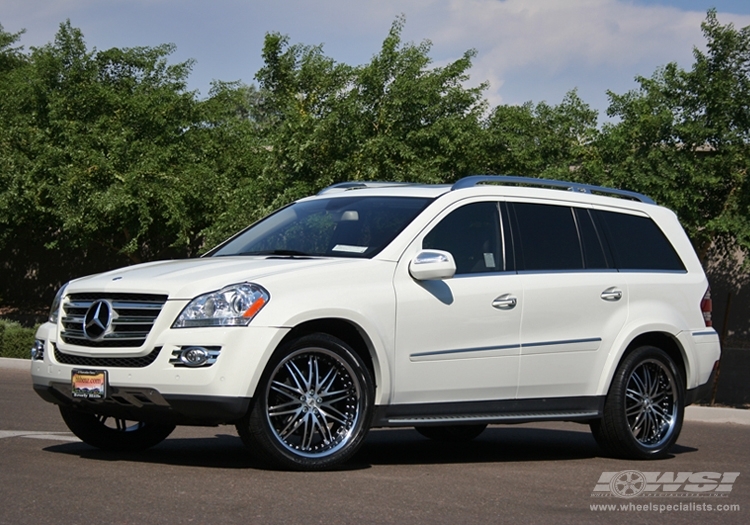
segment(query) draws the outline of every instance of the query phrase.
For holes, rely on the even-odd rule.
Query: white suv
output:
[[[634,458],[664,457],[680,433],[685,405],[695,401],[707,386],[720,353],[719,339],[712,325],[709,286],[696,254],[673,213],[640,194],[572,183],[513,177],[473,176],[451,185],[343,182],[283,208],[241,232],[198,259],[151,262],[70,281],[56,296],[49,321],[38,329],[31,367],[35,391],[58,407],[69,428],[86,443],[103,449],[136,450],[159,444],[178,425],[234,424],[244,442],[261,458],[287,469],[326,469],[347,460],[357,451],[370,427],[414,427],[427,438],[464,441],[478,436],[488,424],[558,420],[588,422],[598,443],[611,455]]]

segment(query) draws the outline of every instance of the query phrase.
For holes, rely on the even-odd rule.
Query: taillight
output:
[[[710,287],[709,287],[703,297],[700,304],[700,308],[703,316],[706,327],[712,327],[712,302],[710,290]]]

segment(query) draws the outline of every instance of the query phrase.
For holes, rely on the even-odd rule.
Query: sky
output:
[[[82,31],[88,47],[100,50],[172,43],[177,47],[169,61],[195,60],[188,87],[207,97],[212,80],[254,82],[254,75],[262,66],[261,52],[265,33],[278,32],[287,35],[292,43],[323,46],[323,52],[334,60],[352,65],[368,63],[379,50],[393,22],[402,15],[407,19],[401,38],[407,42],[430,41],[433,66],[442,66],[461,57],[469,48],[478,51],[470,71],[469,86],[489,82],[485,97],[491,105],[547,102],[558,105],[567,92],[575,88],[581,98],[606,119],[607,89],[619,94],[637,88],[636,75],[650,77],[657,68],[673,61],[687,70],[693,65],[693,47],[705,47],[700,25],[710,7],[717,8],[719,22],[741,28],[750,25],[750,0],[262,0],[0,0],[0,23],[7,32],[26,30],[19,43],[26,49],[52,42],[61,22],[68,20]]]

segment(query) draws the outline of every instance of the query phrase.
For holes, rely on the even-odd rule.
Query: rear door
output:
[[[628,311],[628,295],[627,284],[622,275],[615,270],[604,239],[596,227],[590,209],[550,203],[515,202],[508,205],[520,282],[523,289],[521,339],[521,354],[517,398],[593,396],[610,347],[626,320]]]

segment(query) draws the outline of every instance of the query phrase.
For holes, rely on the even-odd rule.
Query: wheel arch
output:
[[[373,378],[375,390],[375,403],[377,404],[384,394],[384,387],[388,387],[387,361],[379,356],[376,346],[365,330],[356,323],[348,319],[331,317],[303,321],[292,328],[279,343],[277,348],[295,339],[314,333],[324,333],[342,340],[350,346],[364,362]]]
[[[644,346],[653,346],[661,349],[672,359],[681,375],[681,383],[683,388],[687,390],[690,376],[689,361],[684,348],[677,337],[668,331],[660,330],[653,330],[633,335],[617,358],[612,360],[606,375],[602,375],[602,380],[599,391],[605,395],[609,392],[609,389],[616,370],[624,359],[637,348]]]
[[[666,332],[647,332],[636,337],[632,340],[621,357],[620,362],[631,352],[638,347],[647,345],[659,348],[665,352],[674,362],[681,374],[681,379],[684,387],[687,388],[687,382],[688,374],[687,361],[684,349],[677,338]]]

